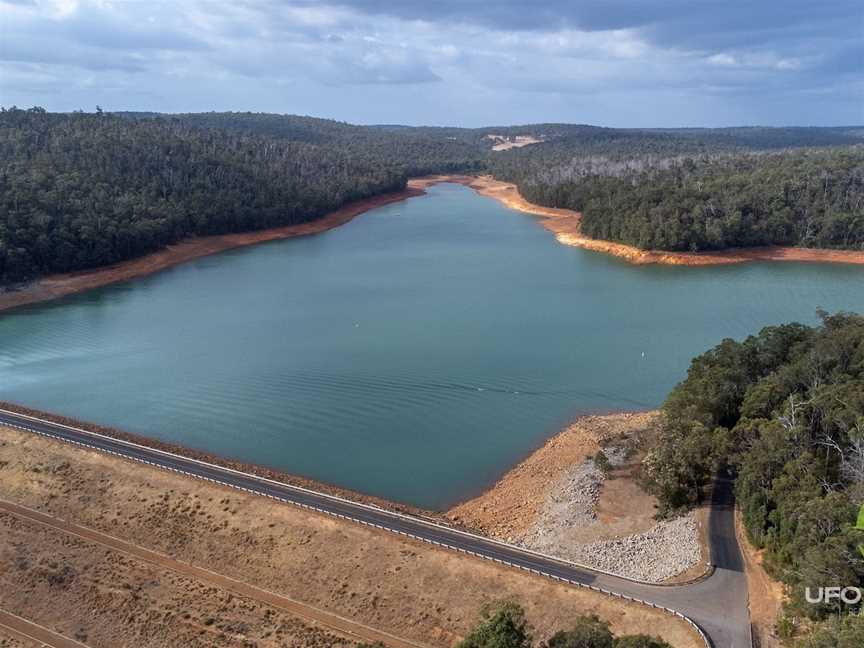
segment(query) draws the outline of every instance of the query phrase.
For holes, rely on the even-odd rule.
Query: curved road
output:
[[[0,424],[17,428],[229,486],[392,532],[525,570],[554,579],[628,598],[668,610],[696,624],[715,648],[748,648],[750,643],[747,585],[734,527],[734,506],[730,481],[721,479],[715,488],[709,523],[711,562],[715,568],[711,576],[699,582],[677,586],[661,586],[641,583],[558,560],[493,540],[412,517],[278,482],[50,421],[0,409]]]

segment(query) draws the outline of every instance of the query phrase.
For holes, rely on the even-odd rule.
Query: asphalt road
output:
[[[709,523],[711,561],[715,568],[711,576],[698,582],[677,586],[650,585],[599,572],[479,536],[456,530],[421,519],[346,500],[333,496],[285,484],[68,426],[0,409],[0,424],[11,426],[195,477],[204,479],[370,526],[389,531],[583,587],[587,587],[666,609],[694,623],[715,648],[748,648],[750,641],[746,578],[734,528],[734,506],[730,481],[721,479],[716,488]]]

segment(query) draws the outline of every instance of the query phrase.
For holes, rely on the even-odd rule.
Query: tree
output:
[[[557,632],[546,644],[546,648],[612,648],[616,644],[608,622],[602,620],[595,615],[578,617],[570,630]]]
[[[864,316],[845,313],[830,315],[821,311],[822,326],[811,328],[795,324],[767,328],[741,342],[727,340],[693,360],[686,379],[675,388],[664,404],[658,445],[646,459],[645,472],[650,488],[657,494],[666,512],[698,502],[702,489],[719,467],[729,468],[735,476],[735,493],[749,539],[765,550],[765,567],[789,587],[788,615],[816,620],[853,614],[861,607],[833,602],[814,604],[805,600],[805,587],[864,587],[864,556],[858,548],[862,541],[856,523],[864,498],[864,434]]]
[[[481,613],[481,620],[466,638],[459,644],[460,648],[530,648],[532,640],[531,630],[525,618],[524,608],[513,602],[505,602],[495,607],[486,607]]]
[[[614,648],[672,648],[670,644],[658,638],[643,634],[625,635],[615,639]]]

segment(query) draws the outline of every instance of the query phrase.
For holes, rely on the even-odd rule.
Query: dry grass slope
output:
[[[688,626],[657,611],[574,588],[388,534],[224,488],[8,429],[0,429],[0,497],[166,554],[406,638],[439,646],[450,646],[471,628],[483,603],[509,597],[523,604],[541,639],[579,614],[594,613],[610,620],[617,633],[634,633],[649,628],[680,648],[695,648],[701,645]],[[66,536],[3,516],[3,535],[13,539],[0,550],[0,580],[5,606],[71,636],[84,634],[92,647],[132,645],[313,646],[334,639],[311,627],[251,601]]]

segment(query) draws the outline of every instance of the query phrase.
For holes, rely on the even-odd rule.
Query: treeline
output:
[[[757,155],[739,153],[743,148],[860,143],[863,134],[851,128],[629,130],[558,124],[473,129],[393,126],[360,126],[309,117],[255,113],[206,113],[167,115],[148,113],[50,114],[39,108],[24,110],[0,109],[0,285],[16,284],[45,274],[93,268],[142,255],[189,236],[251,230],[312,220],[350,201],[403,188],[408,177],[436,173],[490,173],[516,183],[530,201],[584,211],[584,230],[591,236],[662,249],[691,250],[774,243],[859,249],[864,247],[862,208],[862,149],[852,148]],[[489,135],[533,136],[544,143],[495,153]]]
[[[122,118],[106,114],[50,114],[37,109],[0,111],[0,284],[18,283],[41,275],[98,267],[142,255],[189,236],[245,231],[312,220],[351,201],[404,188],[407,177],[421,172],[467,170],[477,160],[448,154],[447,145],[382,133],[375,134],[375,146],[366,138],[354,139],[352,128],[312,119],[319,136],[295,140],[246,132],[241,128],[208,128],[181,118]]]
[[[545,642],[535,643],[532,629],[525,616],[524,608],[513,602],[505,602],[496,606],[488,607],[481,612],[481,619],[465,639],[459,644],[459,648],[531,648],[535,646],[539,648],[671,648],[670,644],[658,638],[644,634],[615,636],[611,631],[610,624],[594,615],[579,616],[572,620],[567,629],[558,631]]]
[[[582,204],[582,230],[590,237],[619,241],[647,249],[695,251],[770,245],[781,245],[823,248],[864,249],[864,153],[863,149],[809,150],[770,154],[745,154],[677,160],[642,171],[611,176],[596,176],[583,183],[571,199]]]
[[[864,532],[855,528],[859,509],[864,502],[864,316],[821,313],[823,324],[816,328],[793,324],[766,328],[742,342],[727,340],[693,360],[686,379],[675,388],[663,405],[663,423],[659,446],[646,458],[643,472],[665,511],[671,512],[700,502],[718,470],[731,470],[736,476],[735,489],[747,534],[757,546],[765,549],[765,568],[789,586],[790,599],[779,628],[787,636],[794,634],[799,618],[819,619],[854,614],[860,607],[836,602],[815,604],[805,601],[805,587],[864,587]],[[849,626],[864,634],[861,621],[835,622],[838,632]]]
[[[375,164],[383,161],[398,166],[410,177],[440,173],[464,173],[477,172],[485,167],[485,152],[476,137],[452,137],[450,130],[414,128],[393,129],[354,125],[338,121],[302,116],[244,112],[208,112],[163,115],[148,113],[119,113],[124,117],[132,119],[171,119],[193,127],[287,140],[337,148],[354,160]]]
[[[674,135],[655,137],[606,135],[583,138],[577,155],[577,142],[570,140],[507,152],[491,162],[495,177],[515,182],[528,201],[582,211],[582,232],[594,238],[617,241],[647,249],[694,251],[772,245],[852,249],[864,249],[864,147],[824,149],[796,149],[770,153],[717,151],[703,142]]]

